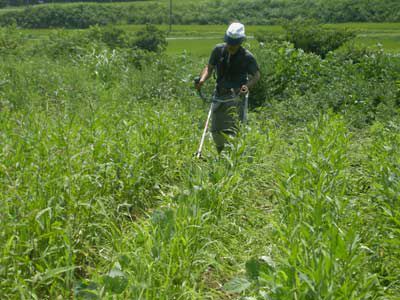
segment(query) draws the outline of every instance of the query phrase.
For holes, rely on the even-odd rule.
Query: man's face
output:
[[[239,50],[240,46],[240,44],[236,45],[231,45],[227,44],[227,49],[229,53],[229,54],[233,55]]]

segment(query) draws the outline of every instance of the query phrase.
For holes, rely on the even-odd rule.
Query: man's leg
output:
[[[213,132],[212,133],[213,139],[215,143],[217,151],[220,154],[223,150],[227,141],[222,131],[215,131]]]
[[[233,103],[220,103],[214,111],[212,115],[212,126],[211,130],[212,134],[218,153],[221,153],[226,145],[228,144],[231,137],[235,136],[238,128],[238,118],[239,108],[237,104]]]

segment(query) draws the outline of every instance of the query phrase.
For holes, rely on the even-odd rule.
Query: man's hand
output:
[[[200,80],[199,80],[195,82],[195,88],[199,91],[200,91],[202,86],[204,83],[204,81]]]
[[[207,65],[206,65],[197,81],[196,79],[195,82],[195,87],[199,92],[202,86],[205,82],[211,75],[215,67],[209,64]]]
[[[242,85],[239,92],[240,95],[246,95],[249,91],[249,89],[247,85]]]

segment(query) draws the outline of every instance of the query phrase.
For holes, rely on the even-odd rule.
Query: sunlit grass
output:
[[[264,70],[261,84],[270,96],[263,107],[249,113],[249,122],[221,155],[217,155],[210,134],[206,138],[203,161],[194,158],[209,104],[201,101],[193,89],[192,79],[204,65],[204,56],[200,59],[177,40],[169,45],[177,55],[149,54],[122,49],[114,50],[89,47],[86,51],[53,53],[48,47],[64,45],[59,39],[52,45],[43,44],[41,50],[4,48],[0,66],[0,226],[0,290],[2,299],[238,299],[398,299],[400,292],[399,265],[399,173],[400,129],[394,112],[390,116],[387,110],[394,107],[399,88],[392,78],[396,71],[396,62],[383,55],[357,58],[362,63],[350,62],[333,57],[324,60],[286,46],[257,49],[259,64]],[[205,55],[220,38],[216,38],[189,45]],[[213,88],[212,78],[204,88],[209,92]]]
[[[172,54],[179,54],[186,53],[200,57],[208,57],[215,44],[223,42],[223,36],[226,29],[226,25],[173,25],[170,33],[168,25],[157,25],[158,28],[167,32],[168,44],[167,53]],[[400,29],[397,23],[387,23],[383,24],[375,23],[350,23],[346,24],[327,25],[328,27],[339,28],[348,28],[356,30],[359,36],[355,39],[356,45],[374,47],[381,44],[384,49],[390,52],[396,52],[400,51]],[[261,30],[264,31],[278,33],[284,33],[283,28],[279,26],[246,26],[246,32],[249,37],[247,41],[250,45],[257,43],[253,37],[256,32]],[[43,39],[56,30],[53,29],[41,29],[39,30],[25,29],[20,31],[33,39]],[[143,28],[143,25],[119,25],[129,33],[133,33]],[[79,30],[69,30],[72,31],[81,31]]]

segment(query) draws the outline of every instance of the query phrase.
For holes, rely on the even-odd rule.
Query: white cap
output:
[[[224,39],[228,44],[235,45],[242,43],[246,36],[245,35],[245,28],[243,24],[239,23],[232,23],[228,28],[225,35]]]

